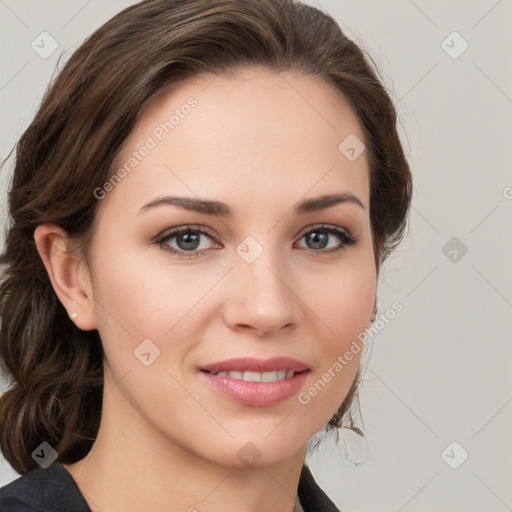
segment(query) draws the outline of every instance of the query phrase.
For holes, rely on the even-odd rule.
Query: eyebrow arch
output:
[[[218,217],[234,217],[234,210],[228,205],[222,202],[217,201],[178,196],[170,196],[166,195],[157,198],[147,203],[139,209],[138,214],[142,213],[154,207],[162,205],[171,205],[192,211]],[[338,194],[326,195],[315,198],[304,200],[295,205],[294,212],[297,214],[305,214],[327,208],[337,204],[349,203],[356,204],[365,211],[365,207],[359,199],[350,192],[345,192]]]

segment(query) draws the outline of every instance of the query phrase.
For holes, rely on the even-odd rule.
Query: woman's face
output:
[[[247,454],[260,464],[272,464],[295,455],[329,420],[345,398],[355,375],[361,354],[352,343],[369,324],[374,305],[376,278],[369,214],[369,165],[361,145],[362,133],[354,114],[331,86],[317,78],[250,68],[230,78],[198,78],[158,98],[140,120],[119,156],[115,170],[120,178],[99,191],[97,229],[91,250],[90,289],[94,317],[105,351],[105,389],[109,391],[103,406],[121,429],[135,430],[142,436],[224,465],[247,465]],[[248,366],[248,359],[237,365],[221,361],[243,358],[266,361],[277,357],[297,360],[270,362],[270,366]],[[317,204],[313,199],[345,194],[358,200]],[[218,361],[222,364],[209,370],[236,371],[222,377],[204,370]],[[190,198],[182,207],[163,200],[171,197]],[[263,379],[269,382],[244,382],[243,378]],[[173,234],[173,230],[186,227],[189,233]],[[243,374],[244,369],[269,371]],[[358,239],[352,245],[346,235]],[[296,210],[303,201],[309,206]]]

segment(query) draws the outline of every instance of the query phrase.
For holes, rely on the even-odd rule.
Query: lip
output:
[[[250,382],[225,376],[218,376],[203,370],[198,372],[200,378],[204,380],[212,389],[224,397],[232,401],[248,406],[257,406],[261,407],[274,405],[297,394],[311,371],[307,370],[294,374],[292,378],[271,382]]]
[[[216,362],[206,365],[200,367],[201,370],[205,370],[212,373],[216,373],[220,371],[249,371],[264,372],[280,370],[280,369],[291,370],[295,372],[302,372],[309,369],[309,365],[302,361],[287,357],[276,357],[264,360],[250,357],[244,357],[240,358],[235,358]]]

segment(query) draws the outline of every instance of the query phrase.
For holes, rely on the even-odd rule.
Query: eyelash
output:
[[[203,228],[195,227],[190,225],[177,228],[171,231],[164,236],[156,238],[154,242],[164,250],[181,258],[194,258],[202,253],[214,249],[207,249],[195,252],[191,251],[177,250],[170,247],[167,243],[170,240],[181,234],[190,233],[199,233],[206,236],[215,241],[215,236],[213,232],[207,228]],[[301,234],[299,239],[312,232],[322,232],[337,235],[342,242],[341,246],[325,250],[321,250],[308,249],[315,254],[322,253],[332,253],[344,250],[349,246],[353,246],[357,244],[359,238],[354,235],[349,234],[346,230],[332,226],[321,225],[313,228]]]

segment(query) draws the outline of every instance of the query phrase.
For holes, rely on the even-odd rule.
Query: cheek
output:
[[[117,368],[117,372],[127,369],[136,363],[141,364],[136,360],[133,350],[146,338],[156,342],[165,326],[161,325],[163,319],[161,302],[157,292],[151,284],[156,279],[150,266],[144,264],[141,254],[134,253],[133,249],[125,248],[112,237],[109,242],[103,239],[101,247],[95,258],[95,272],[93,278],[93,290],[95,302],[95,312],[99,333],[103,343],[106,358],[110,365]],[[168,318],[168,330],[173,318]]]
[[[316,277],[315,284],[304,291],[304,296],[308,298],[306,302],[317,317],[316,325],[318,329],[312,339],[316,339],[317,347],[318,365],[306,384],[302,393],[298,395],[298,400],[309,413],[322,416],[328,421],[340,406],[349,391],[357,372],[364,347],[363,343],[365,330],[369,326],[374,304],[376,287],[376,277],[372,254],[368,252],[368,257],[363,256],[357,264],[340,265],[337,275],[330,274]]]
[[[320,427],[329,421],[339,408],[349,392],[357,372],[364,346],[361,340],[357,336],[362,332],[356,322],[352,324],[344,326],[343,334],[334,339],[328,339],[321,340],[322,346],[318,351],[322,356],[302,389],[297,396],[298,403],[301,404],[305,417],[322,419]]]
[[[180,277],[181,273],[177,266],[171,268],[151,263],[151,250],[137,251],[129,247],[122,251],[112,252],[106,243],[101,255],[97,257],[98,264],[95,276],[94,293],[97,304],[96,310],[100,324],[134,338],[155,336],[159,337],[170,328],[179,317],[183,316],[184,300],[187,288]]]
[[[182,382],[182,374],[170,363],[180,361],[192,337],[186,327],[187,313],[202,294],[206,293],[208,283],[204,283],[204,291],[191,292],[183,276],[183,271],[177,266],[172,267],[149,263],[141,252],[134,251],[114,260],[105,245],[102,262],[97,268],[94,288],[99,331],[108,365],[109,384],[114,391],[110,397],[118,407],[120,395],[145,417],[149,417],[154,424],[178,424],[199,413],[197,405],[177,382]],[[178,341],[186,329],[189,336],[183,336],[183,342]],[[172,411],[182,411],[178,418]]]
[[[201,331],[207,318],[203,312],[204,305],[208,303],[206,295],[226,270],[220,272],[185,264],[162,264],[156,251],[127,249],[113,253],[114,243],[104,245],[101,255],[98,254],[94,282],[95,312],[107,360],[118,378],[134,365],[139,370],[140,362],[135,358],[139,347],[149,339],[157,348],[147,345],[159,355],[153,366],[172,366],[174,361],[180,361],[184,355],[201,337]]]
[[[331,268],[315,274],[314,278],[305,281],[301,294],[304,298],[304,301],[314,314],[317,320],[318,331],[315,336],[323,338],[324,352],[332,353],[342,351],[368,327],[374,306],[376,286],[376,276],[372,256],[361,255],[360,261],[354,262],[353,260],[341,263],[335,272]]]

